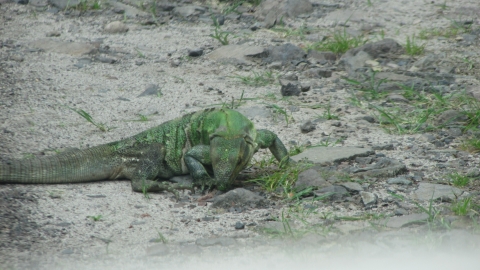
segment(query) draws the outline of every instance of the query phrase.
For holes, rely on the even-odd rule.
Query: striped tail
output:
[[[115,161],[113,157],[111,148],[105,145],[99,146],[83,150],[73,150],[53,156],[21,160],[14,160],[0,164],[0,184],[10,183],[31,184],[50,184],[73,183],[110,179],[113,177],[115,170]]]

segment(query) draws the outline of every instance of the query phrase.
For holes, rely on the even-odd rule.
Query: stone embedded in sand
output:
[[[248,190],[241,188],[237,188],[226,193],[218,196],[214,198],[213,204],[211,206],[214,208],[222,208],[227,209],[233,207],[244,207],[261,208],[266,206],[267,202],[264,198]]]
[[[304,189],[308,187],[322,188],[324,187],[331,186],[331,184],[326,181],[316,170],[312,169],[308,169],[308,170],[302,172],[298,175],[298,179],[295,184],[295,188],[301,190],[299,189]]]
[[[461,198],[467,195],[467,193],[460,189],[447,185],[427,183],[420,183],[418,189],[414,193],[412,198],[425,201],[431,200],[435,200],[440,199],[443,201],[451,201],[456,199]]]
[[[104,29],[105,32],[113,34],[118,33],[124,33],[128,31],[129,29],[127,25],[126,25],[122,22],[118,21],[114,21],[106,25]]]

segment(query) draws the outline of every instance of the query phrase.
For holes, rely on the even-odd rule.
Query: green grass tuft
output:
[[[460,174],[457,172],[447,175],[450,180],[450,182],[453,186],[458,187],[463,187],[467,186],[470,182],[471,179],[468,176]]]
[[[452,204],[452,211],[457,215],[461,216],[465,216],[471,212],[472,210],[472,205],[473,205],[471,196],[462,200],[456,202]]]
[[[273,74],[274,73],[270,71],[266,71],[263,73],[252,71],[252,75],[244,76],[237,75],[232,77],[239,80],[244,84],[257,87],[269,85],[275,81]]]
[[[110,130],[114,129],[114,128],[106,126],[106,124],[97,122],[94,120],[92,116],[83,110],[81,109],[77,109],[69,107],[67,107],[71,110],[77,113],[78,114],[90,123],[97,127],[100,130],[104,132],[110,131]]]
[[[465,140],[460,147],[460,149],[473,153],[477,153],[480,152],[480,139],[475,138],[471,138],[466,140]]]
[[[415,37],[415,36],[410,37],[412,38],[408,37],[406,39],[406,43],[404,47],[406,52],[408,55],[415,56],[423,54],[425,49],[426,43],[420,45],[416,42]]]
[[[91,218],[92,220],[96,222],[96,221],[100,221],[104,218],[103,217],[102,215],[96,215],[94,216],[87,216],[87,218]]]
[[[333,33],[330,37],[323,41],[318,42],[311,45],[310,48],[320,51],[330,51],[337,54],[342,54],[350,49],[358,47],[365,44],[369,40],[362,37],[355,37],[348,34],[345,29],[342,31],[337,31]]]

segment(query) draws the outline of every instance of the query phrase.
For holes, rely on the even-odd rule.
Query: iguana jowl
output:
[[[177,118],[128,138],[118,141],[82,150],[69,151],[53,156],[23,160],[14,160],[0,165],[0,183],[45,184],[86,182],[99,180],[130,179],[133,191],[144,192],[167,190],[174,192],[178,189],[185,189],[190,187],[156,180],[165,180],[177,175],[191,174],[195,185],[226,188],[249,163],[254,153],[260,148],[269,148],[278,161],[289,162],[288,152],[283,144],[274,133],[266,130],[256,130],[252,122],[238,112],[230,109],[206,109]],[[208,173],[213,171],[213,177]]]

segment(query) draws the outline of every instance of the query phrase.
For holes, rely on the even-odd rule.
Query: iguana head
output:
[[[237,177],[240,171],[248,165],[256,149],[256,144],[253,138],[249,135],[247,133],[235,136],[229,136],[220,132],[210,136],[210,155],[217,188],[224,189]]]

